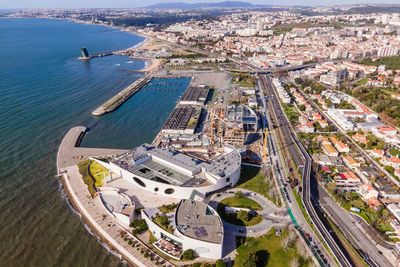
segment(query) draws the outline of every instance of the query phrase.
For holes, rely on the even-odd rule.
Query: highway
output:
[[[334,266],[336,265],[335,261],[331,258],[329,253],[325,249],[318,241],[318,238],[313,231],[304,216],[301,209],[295,199],[294,192],[287,185],[290,171],[288,169],[286,165],[285,157],[282,152],[283,150],[276,133],[272,126],[270,117],[275,116],[273,110],[266,111],[268,108],[266,98],[264,95],[264,87],[259,79],[260,95],[261,104],[264,108],[263,116],[264,118],[263,123],[263,127],[268,129],[268,147],[270,163],[273,166],[274,174],[278,184],[278,192],[283,200],[288,209],[289,214],[292,214],[292,220],[299,232],[303,237],[310,248],[315,257],[319,262],[321,266]],[[268,105],[272,104],[268,101]]]
[[[287,148],[296,165],[297,165],[302,173],[302,195],[304,205],[312,221],[323,240],[329,247],[337,260],[341,266],[354,266],[354,264],[336,236],[330,229],[323,217],[325,215],[319,210],[317,200],[319,199],[313,195],[311,189],[312,169],[312,160],[305,149],[297,138],[280,105],[275,91],[269,77],[265,75],[258,75],[263,92],[269,100],[267,105],[269,112],[274,118],[276,128],[281,132],[283,139],[281,145]]]
[[[322,186],[318,185],[319,196],[320,200],[319,203],[327,212],[333,219],[338,226],[347,226],[345,227],[340,227],[342,231],[346,237],[353,245],[359,252],[366,262],[371,266],[391,266],[392,264],[383,256],[378,252],[377,244],[367,237],[366,233],[361,230],[360,219],[346,212],[340,207],[337,204],[328,194]]]
[[[377,246],[377,241],[374,241],[370,238],[361,229],[367,227],[363,227],[362,222],[358,222],[357,218],[341,208],[327,193],[319,184],[317,189],[315,190],[319,192],[319,201],[321,206],[332,218],[354,247],[358,250],[360,254],[367,262],[371,266],[390,266],[392,265],[385,256],[381,255]],[[366,152],[361,148],[349,137],[345,131],[344,131],[317,105],[297,86],[299,91],[313,106],[317,110],[322,114],[325,119],[343,134],[356,146],[358,150],[372,162],[374,162]],[[382,243],[381,237],[376,237],[380,243]],[[384,244],[387,250],[389,246]],[[372,231],[371,229],[367,229],[367,231]],[[348,226],[346,227],[340,227],[342,226]]]

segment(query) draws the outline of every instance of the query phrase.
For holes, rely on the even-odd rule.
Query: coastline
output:
[[[123,32],[144,38],[144,40],[130,47],[126,48],[120,51],[132,49],[138,50],[141,49],[146,49],[150,42],[153,38],[142,34],[135,31],[129,30],[125,28],[118,26],[105,24],[103,23],[93,23],[86,21],[71,19],[67,19],[67,22],[68,21],[79,24],[92,25],[104,26],[105,27],[114,29]],[[141,69],[136,71],[139,72],[151,72],[155,69],[159,67],[161,63],[161,60],[154,58],[131,57],[127,56],[129,58],[138,60],[143,61],[145,62],[145,66]],[[61,19],[59,20],[63,20],[65,19]]]
[[[107,251],[121,260],[127,262],[128,266],[137,266],[141,267],[160,266],[156,262],[145,256],[139,251],[151,251],[150,247],[132,234],[116,220],[115,216],[107,213],[99,196],[92,198],[88,197],[87,187],[83,180],[78,168],[75,164],[84,158],[90,158],[89,154],[108,155],[112,155],[122,150],[79,147],[80,141],[88,130],[83,126],[77,126],[70,129],[61,142],[57,156],[57,175],[60,180],[60,189],[65,195],[65,199],[71,210],[79,216],[80,220],[88,233],[96,238],[100,245],[106,249]],[[134,240],[138,246],[133,246],[121,235],[121,231],[125,233],[129,240]],[[163,266],[174,266],[163,258],[164,262]]]
[[[55,18],[37,18],[37,19],[60,20],[68,21],[73,23],[85,25],[93,25],[102,26],[113,29],[130,34],[144,38],[144,40],[132,46],[131,46],[119,51],[133,49],[137,50],[142,49],[146,49],[150,42],[153,38],[140,33],[136,31],[134,31],[118,26],[101,23],[92,23],[88,21],[79,20],[75,19]],[[145,66],[141,69],[140,69],[135,72],[151,72],[158,68],[162,64],[162,60],[154,58],[133,57],[127,56],[126,57],[133,59],[139,60],[145,62]],[[18,18],[8,18],[11,19],[20,19]],[[22,16],[21,19],[25,19]]]

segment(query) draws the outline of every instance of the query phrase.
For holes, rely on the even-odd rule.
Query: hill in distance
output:
[[[238,1],[222,1],[224,2],[208,3],[190,3],[178,2],[164,3],[160,3],[149,6],[147,6],[147,8],[168,9],[186,9],[207,8],[250,8],[261,7],[264,5],[255,5],[251,3]]]

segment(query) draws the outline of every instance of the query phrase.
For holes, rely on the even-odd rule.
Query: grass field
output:
[[[232,76],[233,80],[237,82],[240,87],[254,87],[255,85],[256,79],[251,74],[245,73],[233,73]]]
[[[228,206],[232,207],[241,208],[245,208],[253,210],[260,210],[262,209],[261,205],[257,202],[249,198],[243,196],[239,197],[233,196],[235,197],[229,197],[222,200],[221,203]]]
[[[81,174],[85,184],[87,185],[89,193],[90,193],[93,197],[96,192],[96,187],[100,187],[103,186],[105,177],[109,176],[109,171],[105,168],[96,162],[94,161],[89,160],[85,160],[78,163],[78,166],[80,174]]]
[[[262,195],[277,205],[280,206],[279,198],[270,194],[271,188],[273,186],[266,176],[262,173],[260,168],[247,166],[242,166],[241,171],[241,176],[237,186],[235,187],[246,189],[258,193]]]
[[[237,248],[237,255],[234,262],[234,267],[244,266],[250,252],[254,252],[257,257],[257,267],[287,266],[298,266],[300,267],[311,266],[311,260],[300,255],[295,242],[284,242],[288,239],[289,233],[288,229],[283,230],[280,236],[275,236],[275,229],[271,229],[267,234],[257,238],[247,238],[245,243]]]
[[[389,57],[383,57],[379,58],[376,60],[375,61],[370,58],[367,58],[361,61],[362,64],[374,66],[385,65],[386,67],[386,68],[394,70],[400,70],[400,56],[393,56]]]
[[[226,213],[224,210],[225,205],[221,204],[219,204],[217,208],[218,213],[224,221],[225,221],[232,224],[242,226],[252,226],[260,223],[263,219],[262,217],[258,215],[252,216],[249,215],[249,220],[243,220],[238,217],[238,213]]]
[[[82,176],[82,178],[84,182],[87,186],[89,192],[92,197],[95,195],[96,191],[95,187],[94,186],[94,181],[92,177],[90,176],[89,171],[89,165],[90,161],[89,160],[85,160],[78,163],[78,165],[79,171]]]
[[[391,148],[390,150],[389,148],[389,153],[393,156],[395,156],[400,157],[400,150],[395,148]]]
[[[285,113],[289,120],[292,124],[297,123],[299,119],[299,115],[293,106],[291,106],[287,104],[283,104],[283,108]]]
[[[108,169],[107,169],[95,161],[90,161],[90,173],[93,178],[94,178],[96,187],[100,187],[104,185],[105,178],[109,176],[109,172]]]

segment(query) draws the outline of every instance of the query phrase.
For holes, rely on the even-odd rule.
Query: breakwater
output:
[[[137,92],[144,86],[152,79],[152,75],[147,75],[137,80],[127,87],[118,93],[102,104],[92,112],[92,115],[99,116],[112,111],[116,109],[117,108],[130,97]]]

